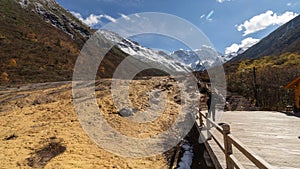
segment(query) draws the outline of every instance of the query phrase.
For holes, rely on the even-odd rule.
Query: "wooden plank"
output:
[[[208,142],[204,142],[204,144],[209,155],[214,165],[215,169],[223,169],[223,168],[220,163],[212,148],[211,147]]]
[[[300,153],[300,139],[298,138],[300,135],[300,118],[286,114],[278,112],[258,111],[227,111],[222,114],[223,117],[221,121],[227,123],[231,126],[231,134],[235,137],[253,152],[259,156],[270,164],[276,168],[281,169],[294,168],[292,169],[300,168],[300,159],[299,161]],[[240,161],[245,167],[249,165],[249,161]],[[236,158],[240,160],[244,160],[244,157],[236,156],[235,152],[233,152]]]
[[[215,135],[212,134],[214,133],[210,133],[210,134],[215,142],[218,146],[223,152],[225,155],[225,150],[224,146],[223,146]]]
[[[240,151],[250,160],[259,168],[262,169],[273,169],[274,167],[272,166],[267,162],[259,156],[257,155],[251,150],[236,138],[230,134],[228,136],[229,141]]]
[[[225,155],[223,151],[223,149],[222,151],[214,140],[209,140],[208,143],[213,151],[219,162],[222,167],[223,168],[225,169],[226,168],[226,164]],[[219,138],[218,136],[217,138]]]
[[[236,150],[240,150],[250,158],[249,160],[240,152],[234,152],[234,157],[238,156],[239,162],[246,168],[253,168],[251,161],[257,164],[261,168],[276,168],[281,169],[294,168],[299,168],[300,164],[299,155],[300,157],[300,146],[299,141],[300,137],[300,118],[282,113],[278,112],[247,111],[241,112],[235,111],[237,112],[224,112],[222,122],[229,123],[232,128],[232,133],[230,141],[235,145]],[[215,134],[212,140],[208,141],[214,153],[218,158],[220,163],[224,164],[224,152],[221,151],[220,147],[220,143],[215,143],[214,140],[222,140],[222,138],[215,138]],[[239,139],[234,139],[232,135]]]
[[[237,160],[233,154],[232,153],[229,157],[230,159],[233,163],[235,167],[235,168],[240,169],[245,169],[245,167]]]
[[[290,82],[284,86],[284,87],[288,89],[292,89],[296,87],[295,86],[298,82],[299,84],[300,78],[300,76],[297,77]]]

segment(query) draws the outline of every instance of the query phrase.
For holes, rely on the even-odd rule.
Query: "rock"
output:
[[[152,103],[156,105],[158,105],[162,100],[163,99],[159,97],[163,94],[162,93],[160,90],[157,90],[152,92],[149,94],[149,99],[150,103]]]
[[[174,98],[175,103],[180,104],[181,104],[181,99],[180,95],[176,95]]]
[[[13,134],[5,138],[3,139],[5,140],[13,140],[17,138],[18,136],[14,134]]]
[[[37,105],[41,104],[41,101],[37,99],[33,101],[33,105]]]
[[[165,84],[164,87],[168,90],[170,90],[173,86],[173,84],[167,83],[169,84]]]
[[[133,116],[136,111],[137,110],[133,110],[132,108],[121,108],[123,109],[119,110],[118,114],[123,117],[126,117]]]

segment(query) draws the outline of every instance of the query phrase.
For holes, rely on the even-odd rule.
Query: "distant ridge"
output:
[[[251,59],[260,58],[266,56],[280,56],[280,55],[288,52],[293,53],[300,53],[300,15],[299,15],[287,23],[283,25],[276,30],[271,33],[266,37],[264,38],[259,42],[251,47],[243,53],[238,55],[231,60],[230,62],[239,61],[245,59]]]

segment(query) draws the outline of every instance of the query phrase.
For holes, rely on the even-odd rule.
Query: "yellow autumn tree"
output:
[[[101,66],[100,69],[100,71],[103,75],[105,72],[105,67]]]
[[[9,75],[5,72],[3,72],[0,77],[0,79],[3,81],[7,81],[5,82],[9,81]]]
[[[17,61],[14,59],[10,59],[8,65],[8,67],[12,67],[16,68],[17,66]]]

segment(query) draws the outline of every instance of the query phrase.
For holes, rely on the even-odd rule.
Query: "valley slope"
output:
[[[0,54],[0,85],[10,85],[56,81],[68,81],[72,80],[74,66],[81,49],[86,41],[95,31],[83,24],[75,17],[61,7],[53,0],[0,0],[0,43],[1,47]],[[111,77],[114,69],[127,55],[115,46],[107,55],[102,64],[105,68],[105,73],[98,72],[99,77]]]
[[[294,78],[300,75],[300,15],[283,25],[256,44],[248,49],[244,53],[240,54],[228,62],[224,64],[224,66],[227,76],[227,83],[229,91],[246,97],[251,102],[262,109],[273,110],[284,110],[286,105],[293,105],[293,91],[284,89],[284,86]]]

